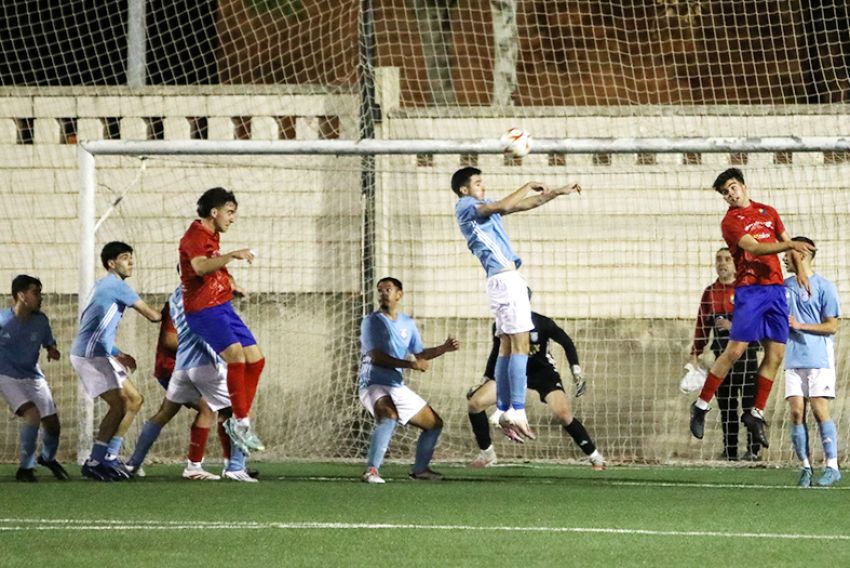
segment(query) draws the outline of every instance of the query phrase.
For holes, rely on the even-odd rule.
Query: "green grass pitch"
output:
[[[412,482],[401,465],[385,465],[386,486],[360,484],[361,466],[340,464],[256,464],[262,474],[260,484],[182,481],[179,466],[150,466],[148,478],[122,483],[104,484],[80,480],[75,467],[73,482],[59,483],[42,470],[37,484],[15,483],[13,465],[0,465],[0,567],[81,566],[232,567],[441,566],[583,566],[723,566],[850,566],[850,485],[824,489],[796,489],[796,469],[623,466],[597,473],[579,466],[519,465],[475,471],[456,466],[437,467],[448,477],[443,482]]]

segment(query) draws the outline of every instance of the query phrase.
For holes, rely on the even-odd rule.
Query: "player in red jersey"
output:
[[[720,174],[712,186],[730,206],[721,224],[722,233],[735,262],[736,270],[734,318],[726,347],[711,368],[698,399],[691,406],[690,431],[695,438],[703,439],[705,416],[710,408],[709,403],[736,361],[745,353],[750,342],[761,341],[766,353],[758,369],[754,406],[750,413],[745,413],[742,419],[755,440],[767,449],[769,443],[764,430],[765,424],[763,412],[776,374],[783,359],[788,335],[788,310],[778,254],[787,251],[803,253],[813,250],[810,244],[791,240],[776,210],[770,206],[750,200],[742,172],[736,168],[729,168]],[[809,290],[808,280],[801,269],[797,276],[801,286]]]
[[[243,260],[252,263],[255,254],[249,249],[237,250],[220,254],[220,234],[227,231],[235,219],[238,204],[233,193],[221,187],[215,187],[206,191],[197,202],[197,213],[200,218],[192,223],[182,238],[179,245],[180,269],[186,319],[190,329],[210,345],[227,364],[227,384],[234,416],[225,423],[225,428],[235,444],[246,453],[265,449],[251,427],[249,415],[265,359],[251,332],[230,304],[234,293],[245,294],[236,285],[226,267],[232,260]]]
[[[735,265],[728,247],[722,247],[715,253],[715,267],[718,278],[703,291],[697,315],[692,348],[690,354],[690,364],[694,367],[701,366],[700,357],[708,345],[715,358],[720,356],[728,342],[729,334],[732,325],[735,289]],[[739,397],[742,413],[749,413],[753,406],[755,391],[755,380],[758,368],[758,353],[760,346],[758,342],[751,342],[743,355],[732,367],[727,378],[717,391],[716,398],[720,410],[724,445],[722,459],[733,461],[738,459],[738,446],[740,419],[738,415]],[[747,448],[742,459],[746,461],[758,461],[760,447],[749,434]]]

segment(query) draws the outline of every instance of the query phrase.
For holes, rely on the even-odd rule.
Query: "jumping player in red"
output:
[[[729,168],[720,174],[712,186],[730,206],[721,224],[722,234],[732,254],[736,269],[734,317],[726,348],[713,364],[699,397],[691,406],[690,431],[695,438],[703,439],[705,416],[710,408],[709,403],[736,361],[745,353],[750,342],[759,341],[763,343],[765,354],[758,370],[754,406],[750,413],[743,414],[742,420],[757,442],[766,448],[770,445],[765,433],[764,409],[776,374],[783,359],[789,332],[788,312],[783,279],[778,254],[787,251],[803,253],[814,249],[809,244],[791,240],[776,210],[770,206],[750,200],[742,172],[736,168]],[[796,275],[802,288],[809,289],[808,279],[801,269]]]
[[[215,187],[206,191],[197,202],[197,213],[200,218],[192,223],[179,243],[180,270],[186,318],[189,328],[211,346],[227,364],[227,384],[234,416],[225,423],[225,428],[235,444],[246,453],[263,450],[264,446],[251,427],[249,415],[265,360],[253,335],[230,304],[235,292],[245,294],[236,285],[226,267],[231,260],[244,260],[251,264],[255,256],[251,249],[242,249],[220,254],[220,233],[226,232],[235,219],[238,204],[233,193],[221,187]]]

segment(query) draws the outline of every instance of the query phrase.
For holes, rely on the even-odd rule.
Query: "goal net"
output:
[[[136,248],[137,268],[131,283],[151,305],[161,305],[176,285],[176,247],[204,190],[217,184],[233,189],[240,202],[239,220],[224,237],[224,248],[254,247],[259,253],[254,266],[233,265],[234,275],[252,294],[236,303],[269,359],[254,411],[259,432],[270,448],[263,459],[362,459],[372,424],[355,397],[359,320],[373,303],[373,280],[391,274],[405,282],[404,309],[415,317],[429,346],[455,334],[464,347],[435,361],[431,371],[408,379],[446,421],[437,460],[466,460],[477,452],[467,419],[465,393],[480,380],[491,342],[483,272],[466,249],[454,220],[449,176],[463,164],[482,168],[490,196],[499,197],[532,178],[555,185],[578,180],[586,191],[505,220],[533,293],[533,308],[557,321],[575,341],[590,390],[572,406],[609,461],[643,463],[717,460],[723,448],[716,404],[703,442],[692,440],[687,429],[689,396],[679,393],[701,293],[713,280],[724,202],[708,188],[717,173],[732,165],[743,169],[754,199],[776,206],[791,233],[810,236],[819,246],[815,269],[836,283],[843,300],[847,292],[848,143],[847,98],[847,12],[837,5],[809,9],[779,1],[641,1],[637,2],[472,0],[222,0],[211,2],[124,0],[91,6],[74,0],[53,8],[21,1],[0,8],[0,135],[0,188],[10,219],[4,226],[2,281],[24,272],[41,277],[63,361],[44,365],[64,423],[62,459],[70,459],[104,410],[98,402],[91,416],[66,357],[76,328],[81,272],[102,269],[80,257],[80,217],[90,223],[110,211],[92,238],[92,251],[117,238]],[[373,171],[357,155],[260,154],[97,156],[95,212],[82,214],[76,144],[82,140],[145,141],[286,141],[298,145],[374,138],[402,149],[375,153]],[[519,447],[492,433],[501,460],[574,460],[583,456],[531,391],[528,409],[540,439]],[[130,313],[120,327],[119,344],[140,361],[134,378],[147,400],[127,438],[128,449],[163,394],[150,378],[157,327]],[[534,135],[538,149],[522,161],[460,147],[458,140],[490,140],[516,125]],[[781,375],[768,406],[772,446],[763,459],[779,464],[792,461]],[[840,455],[847,455],[847,348],[842,329],[836,336],[838,395],[832,409],[839,427]],[[186,453],[189,412],[167,428],[150,456],[158,460],[178,460]],[[0,421],[0,462],[17,459],[17,420]],[[405,428],[393,440],[391,459],[408,459],[416,436]],[[686,145],[695,137],[735,138],[735,150]],[[570,396],[569,372],[560,347],[551,346]],[[578,138],[595,140],[578,150],[545,143]],[[819,139],[808,148],[794,138]],[[776,147],[766,137],[785,137]]]
[[[682,154],[546,155],[533,154],[518,162],[499,155],[376,155],[373,223],[367,223],[368,199],[362,190],[360,156],[151,156],[142,160],[97,156],[99,211],[126,192],[119,205],[97,232],[98,247],[111,239],[125,239],[136,247],[137,265],[132,284],[155,306],[179,283],[175,269],[177,242],[193,217],[196,198],[210,185],[224,185],[235,191],[240,204],[238,221],[223,237],[223,250],[250,247],[258,252],[254,265],[231,264],[232,276],[251,293],[235,305],[255,333],[268,361],[253,416],[269,449],[261,459],[361,459],[373,424],[356,397],[359,321],[374,300],[373,290],[364,290],[364,272],[399,278],[406,285],[402,308],[416,318],[427,345],[436,345],[452,334],[462,340],[462,349],[434,361],[430,372],[407,376],[410,385],[431,402],[446,424],[437,460],[465,460],[477,452],[468,422],[466,392],[480,382],[492,340],[482,270],[466,249],[453,216],[454,197],[447,182],[460,163],[475,162],[484,172],[489,195],[497,198],[532,178],[555,186],[576,179],[586,190],[580,195],[561,198],[535,211],[506,217],[506,226],[524,263],[523,270],[534,292],[533,309],[556,320],[574,340],[590,389],[585,397],[574,399],[562,348],[550,346],[576,413],[610,461],[643,463],[718,460],[723,450],[719,412],[711,413],[705,441],[692,440],[687,429],[689,397],[678,392],[703,288],[715,280],[714,255],[723,244],[718,227],[726,205],[708,186],[719,171],[742,159],[753,198],[776,206],[792,234],[810,235],[819,245],[816,267],[842,290],[847,287],[847,241],[841,220],[850,212],[850,201],[840,183],[850,167],[844,163],[824,164],[821,154],[798,153],[791,164],[776,164],[776,153],[752,152],[744,155],[700,154],[699,163],[684,163]],[[502,460],[572,460],[584,457],[549,410],[531,390],[528,409],[539,439],[523,446],[513,445],[495,431],[492,436]],[[125,317],[118,343],[141,361],[135,380],[147,397],[149,414],[162,397],[160,386],[150,378],[156,327],[133,315]],[[792,460],[781,379],[768,409],[773,445],[766,459],[779,462]],[[152,453],[152,459],[175,460],[185,452],[189,413],[167,429]],[[392,445],[390,459],[407,459],[415,446],[416,431],[402,428]],[[845,396],[834,403],[842,440],[846,438]],[[746,432],[741,428],[740,454],[746,451]],[[839,384],[847,377],[845,367],[839,363]],[[845,358],[839,334],[838,362]]]

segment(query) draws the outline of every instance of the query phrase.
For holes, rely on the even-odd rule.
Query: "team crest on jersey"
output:
[[[408,337],[408,330],[406,329],[402,329],[400,333],[400,334],[403,339],[407,339]]]
[[[34,331],[30,333],[30,342],[37,342],[39,339],[39,333],[36,331]]]

